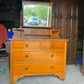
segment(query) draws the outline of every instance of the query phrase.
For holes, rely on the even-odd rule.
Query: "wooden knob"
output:
[[[25,47],[28,47],[28,44],[26,44]]]
[[[46,34],[46,31],[43,32]]]
[[[26,66],[25,70],[27,71],[28,69]]]
[[[54,44],[52,44],[52,47],[54,47]]]
[[[25,55],[25,58],[28,58],[28,55]]]
[[[55,67],[51,66],[51,70],[52,69]]]
[[[51,56],[52,57],[54,57],[53,53]]]

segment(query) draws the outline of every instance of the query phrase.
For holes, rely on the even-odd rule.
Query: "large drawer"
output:
[[[40,74],[38,75],[43,74],[47,74],[51,73],[49,74],[59,73],[63,72],[64,63],[62,62],[45,62],[43,63],[35,63],[21,64],[13,64],[13,72],[16,76],[16,74],[21,75],[32,75],[35,74],[33,75],[37,74],[36,75]]]
[[[41,49],[47,50],[45,49],[50,50],[64,50],[64,48],[65,42],[61,42],[57,41],[59,42],[51,41],[42,41],[41,44]]]
[[[14,62],[18,62],[31,61],[64,61],[64,51],[41,51],[37,52],[13,52],[13,60]]]
[[[18,40],[20,41],[13,41],[13,49],[16,50],[25,50],[23,51],[28,50],[39,50],[40,48],[40,42],[38,41],[22,41]]]

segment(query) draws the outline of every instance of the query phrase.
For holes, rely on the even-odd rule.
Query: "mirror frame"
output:
[[[51,2],[43,2],[31,1],[22,1],[22,27],[25,28],[23,27],[27,28],[25,27],[30,28],[52,28],[52,19],[53,15],[52,17],[53,11],[53,3]],[[24,11],[23,13],[24,9],[23,11],[24,2],[26,4],[31,4],[29,3],[34,4],[41,4],[51,6],[51,22],[50,20],[51,24],[49,27],[45,26],[24,26],[24,13],[23,15]]]

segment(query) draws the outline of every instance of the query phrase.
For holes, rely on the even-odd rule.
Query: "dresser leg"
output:
[[[17,81],[17,77],[14,76],[10,78],[10,84],[16,83]]]
[[[65,76],[60,76],[60,78],[59,76],[60,80],[65,80]]]
[[[11,75],[10,80],[10,84],[13,84],[14,83],[14,79]]]
[[[60,80],[65,80],[65,74],[63,73],[56,73],[58,74],[54,74],[54,75],[59,77]]]
[[[18,79],[24,77],[23,75],[12,75],[14,76],[10,78],[11,80],[10,79],[10,84],[16,83]]]

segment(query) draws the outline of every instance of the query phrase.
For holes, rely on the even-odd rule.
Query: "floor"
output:
[[[34,76],[30,77],[32,76],[28,77],[25,77],[18,80],[16,84],[84,84],[84,77],[81,73],[80,71],[81,67],[81,66],[77,64],[75,65],[67,65],[66,68],[66,78],[63,82],[61,79],[60,81],[58,77],[52,75],[48,76]],[[10,78],[9,71],[7,70],[4,75],[0,75],[0,84],[10,84],[9,81],[10,83]],[[9,64],[6,63],[8,62],[0,62],[0,66],[4,65],[4,66]]]

